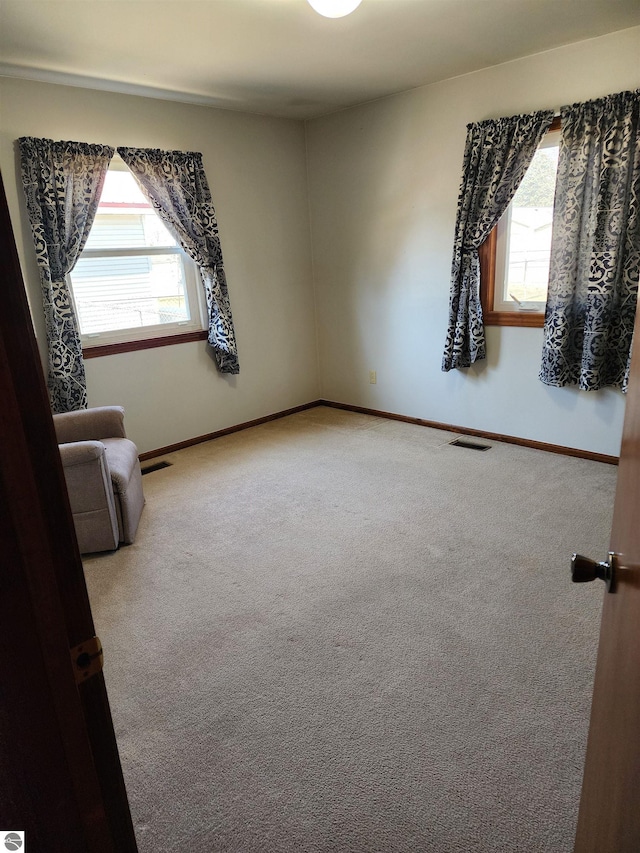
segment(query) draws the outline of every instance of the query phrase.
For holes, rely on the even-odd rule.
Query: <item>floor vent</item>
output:
[[[141,473],[143,475],[169,467],[173,464],[164,460],[141,468]]]
[[[485,451],[491,448],[491,445],[485,445],[462,439],[457,439],[449,443],[453,446],[461,447],[478,451]]]

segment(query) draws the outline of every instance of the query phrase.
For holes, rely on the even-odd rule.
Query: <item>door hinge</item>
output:
[[[96,636],[74,647],[70,652],[73,666],[76,684],[82,683],[92,676],[101,671],[103,667],[103,652],[100,639]]]

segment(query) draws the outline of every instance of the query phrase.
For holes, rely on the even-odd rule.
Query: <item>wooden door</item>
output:
[[[0,633],[0,828],[26,831],[26,848],[43,853],[133,853],[137,850],[102,672],[77,685],[70,650],[94,636],[94,628],[41,366],[26,299],[3,186],[0,179],[0,275],[3,303],[0,319],[0,597],[2,611]]]
[[[640,849],[640,308],[636,317],[631,375],[627,399],[610,549],[617,557],[614,592],[604,594],[604,599],[587,752],[574,853],[638,853]],[[602,561],[605,555],[590,555]]]

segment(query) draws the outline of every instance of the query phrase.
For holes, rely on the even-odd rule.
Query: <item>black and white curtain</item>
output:
[[[625,389],[628,375],[640,270],[640,91],[621,93],[585,103],[564,107],[561,112],[562,131],[555,199],[550,274],[540,378],[546,384],[557,386],[576,384],[583,390],[596,390],[605,386],[619,386]]]
[[[53,412],[63,412],[86,408],[87,403],[85,374],[78,325],[66,277],[73,268],[87,240],[96,213],[106,173],[115,149],[102,145],[24,137],[20,141],[22,179],[40,274],[48,345],[48,385]]]
[[[471,366],[477,360],[485,358],[485,338],[479,289],[480,285],[480,271],[478,250],[507,208],[526,172],[541,140],[553,119],[553,110],[546,110],[530,114],[484,121],[468,125],[463,164],[463,172],[459,195],[452,266],[448,329],[442,366],[443,371]]]
[[[218,368],[223,373],[238,374],[239,366],[235,336],[215,212],[200,153],[119,147],[117,151],[133,174],[151,205],[182,247],[198,266],[204,283],[208,312],[208,341],[214,351]]]

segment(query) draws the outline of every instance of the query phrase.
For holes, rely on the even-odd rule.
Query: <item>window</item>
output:
[[[106,177],[100,201],[87,243],[69,277],[85,357],[105,353],[105,344],[110,352],[178,342],[172,338],[179,335],[181,340],[205,337],[202,288],[197,267],[171,235],[140,190],[132,174],[116,154],[113,159]]]
[[[556,119],[542,141],[523,180],[506,212],[480,249],[481,281],[480,287],[484,321],[486,325],[543,326],[548,284],[553,214],[553,204],[560,139],[559,119]]]

